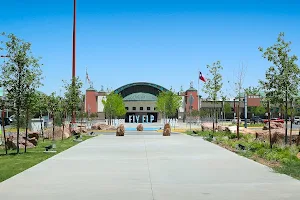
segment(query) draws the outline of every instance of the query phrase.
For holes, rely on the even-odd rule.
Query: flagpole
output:
[[[200,71],[198,67],[198,111],[200,111],[200,99],[199,95],[200,83],[199,78],[200,80]],[[199,115],[200,117],[200,112]]]

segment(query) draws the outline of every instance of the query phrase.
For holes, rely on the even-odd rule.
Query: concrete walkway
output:
[[[170,137],[163,137],[155,133],[146,133],[145,135],[132,133],[122,137],[118,137],[108,134],[90,139],[10,179],[0,184],[0,199],[7,200],[110,200],[207,200],[213,199],[218,200],[265,200],[269,199],[276,200],[300,200],[300,182],[287,176],[274,173],[268,168],[255,162],[237,155],[205,141],[198,137],[193,137],[179,134],[175,134]]]

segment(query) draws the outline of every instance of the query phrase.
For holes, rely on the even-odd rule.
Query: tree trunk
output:
[[[288,113],[287,111],[288,107],[288,98],[287,87],[286,85],[285,97],[285,101],[286,99],[285,104],[285,144],[287,145],[288,129],[287,131],[288,126],[287,128],[288,124],[287,126],[288,118],[287,119]]]
[[[270,117],[270,103],[268,100],[268,117],[269,129],[269,133],[270,147],[272,150],[272,139],[271,132]]]
[[[215,105],[215,101],[214,99],[213,106],[214,104],[213,113],[213,133],[215,133],[215,124],[216,114]]]
[[[240,106],[238,101],[237,110],[237,135],[238,141],[240,137],[239,136],[239,124],[240,126],[239,120],[240,122],[239,108]]]
[[[19,154],[19,141],[20,127],[20,105],[18,105],[17,108],[17,145],[16,143],[17,147],[17,154]]]
[[[4,119],[5,115],[4,117],[4,103],[3,101],[2,112],[2,120],[3,118],[2,125],[2,129],[4,138],[5,152],[7,156],[7,144],[5,130],[5,125],[4,121],[5,123]]]
[[[62,123],[63,121],[62,126],[63,126],[62,129],[63,127],[62,132],[62,141],[64,139],[64,135],[65,123],[65,115],[63,112],[63,116]]]
[[[290,145],[292,145],[292,122],[293,112],[293,108],[292,101],[290,102],[291,104],[291,117],[290,117],[291,119],[290,124],[291,122],[290,129]]]
[[[43,125],[42,117],[42,113],[40,110],[40,119],[41,129],[41,133],[43,138],[43,142],[44,142],[44,138]]]
[[[26,123],[25,138],[25,154],[27,152],[27,148],[28,134],[28,130],[29,116],[29,110],[30,109],[26,108]]]
[[[53,115],[53,139],[52,139],[54,142],[54,133],[55,127],[54,123],[55,119],[54,114]]]

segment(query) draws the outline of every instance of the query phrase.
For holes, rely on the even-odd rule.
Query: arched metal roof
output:
[[[138,93],[148,93],[153,95],[158,96],[159,92],[163,91],[167,91],[167,89],[159,85],[151,83],[145,82],[137,82],[133,83],[127,84],[116,89],[114,92],[121,95],[123,98],[131,94]]]

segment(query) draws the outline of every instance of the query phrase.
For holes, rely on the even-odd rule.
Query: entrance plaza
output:
[[[114,133],[106,133],[83,142],[1,183],[0,184],[0,193],[1,199],[18,200],[77,200],[88,199],[121,200],[197,200],[201,199],[210,200],[251,200],[275,200],[296,200],[300,199],[300,182],[288,176],[275,173],[269,168],[253,161],[237,155],[211,143],[205,141],[199,137],[195,137],[174,133],[169,137],[164,137],[159,133],[152,131],[136,132],[127,131],[124,137],[116,137]]]

